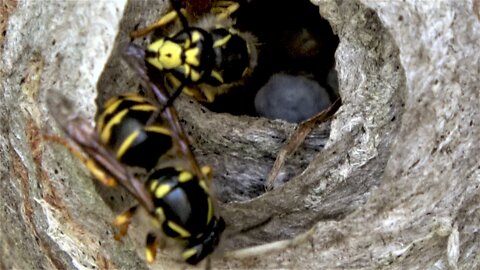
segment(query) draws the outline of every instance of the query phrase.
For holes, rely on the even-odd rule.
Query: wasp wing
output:
[[[113,153],[106,149],[100,141],[98,134],[88,121],[71,110],[73,107],[71,101],[62,95],[58,93],[50,96],[47,102],[50,112],[70,140],[74,142],[82,151],[87,158],[93,160],[95,164],[101,168],[105,173],[112,177],[131,193],[148,212],[154,212],[154,207],[150,194],[145,188],[142,182],[135,178],[130,170],[118,161]]]

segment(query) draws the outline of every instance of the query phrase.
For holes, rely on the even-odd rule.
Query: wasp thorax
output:
[[[169,40],[159,39],[148,46],[147,51],[150,57],[146,57],[146,61],[161,70],[166,69],[174,69],[183,64],[182,57],[184,51],[181,45]]]

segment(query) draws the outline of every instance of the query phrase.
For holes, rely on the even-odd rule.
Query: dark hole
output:
[[[300,120],[291,122],[298,122],[306,119],[327,108],[329,103],[335,101],[338,97],[338,84],[334,67],[334,54],[339,42],[338,36],[334,35],[328,22],[319,15],[318,6],[313,5],[309,0],[292,1],[288,0],[267,1],[255,0],[239,0],[240,8],[231,15],[235,23],[232,27],[243,33],[249,33],[255,36],[257,40],[257,64],[252,74],[228,90],[227,93],[216,97],[213,103],[202,104],[213,112],[225,112],[236,115],[264,116],[270,118],[282,118],[280,117],[270,117],[255,106],[255,99],[260,89],[267,85],[279,94],[267,94],[262,100],[268,103],[262,107],[283,111],[301,112],[300,114],[309,114]],[[190,14],[197,14],[189,18],[190,23],[194,24],[196,19],[200,19],[208,9],[199,7],[197,1],[184,1]],[[152,35],[152,39],[172,35],[172,27],[159,28]],[[276,76],[282,76],[283,81],[277,80],[272,87],[269,81]],[[303,85],[305,80],[309,83],[299,95],[298,84]],[[156,70],[151,71],[151,78],[161,78]],[[318,100],[326,100],[328,104],[320,105]],[[282,83],[286,80],[290,82],[287,87]],[[288,94],[295,97],[291,103]],[[282,100],[286,100],[287,106],[283,106]],[[164,82],[151,79],[157,83]],[[171,58],[171,53],[166,56]],[[312,95],[316,97],[310,99]]]
[[[329,97],[333,102],[337,97],[337,91],[327,82],[327,77],[334,65],[334,54],[339,42],[338,37],[333,32],[328,22],[319,15],[318,8],[307,0],[292,1],[284,0],[274,1],[274,5],[269,1],[251,0],[253,1],[240,1],[240,9],[232,15],[236,21],[235,28],[243,32],[248,32],[257,37],[259,46],[258,63],[252,75],[246,80],[244,85],[236,87],[227,94],[217,97],[213,104],[205,104],[206,107],[215,112],[226,112],[236,115],[246,115],[257,116],[254,100],[259,89],[264,86],[272,75],[280,73],[310,77],[328,92]]]

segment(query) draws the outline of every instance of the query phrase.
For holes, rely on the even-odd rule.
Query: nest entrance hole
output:
[[[287,74],[297,76],[305,76],[317,82],[321,87],[325,88],[331,101],[338,99],[336,76],[333,85],[328,78],[334,72],[334,54],[339,42],[338,36],[334,35],[329,23],[319,15],[318,7],[306,0],[301,0],[293,2],[288,0],[268,1],[251,0],[240,3],[240,9],[233,14],[235,21],[234,27],[240,31],[252,33],[258,40],[258,58],[257,65],[253,73],[242,86],[235,87],[227,94],[218,97],[214,103],[204,105],[213,112],[225,112],[235,115],[243,115],[258,116],[254,103],[255,97],[260,88],[266,84],[271,76],[275,74]]]

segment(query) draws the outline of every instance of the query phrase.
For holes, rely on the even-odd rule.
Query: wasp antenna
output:
[[[170,97],[167,102],[161,110],[160,113],[163,113],[165,109],[173,105],[173,103],[177,97],[181,94],[184,87],[185,87],[185,83],[181,83],[181,84],[173,93]],[[166,83],[167,87],[169,87],[168,84],[167,85]]]
[[[171,5],[172,7],[176,12],[181,22],[182,26],[184,29],[188,29],[189,27],[188,22],[186,18],[182,12],[181,10],[182,8],[180,1],[176,0],[170,0]]]
[[[130,43],[125,46],[123,53],[123,58],[128,65],[133,69],[140,79],[140,83],[144,89],[145,88],[147,93],[153,93],[155,98],[161,105],[165,106],[170,98],[168,93],[163,89],[159,89],[159,87],[151,82],[147,70],[148,70],[145,63],[145,57],[146,53],[144,48],[132,43]]]

